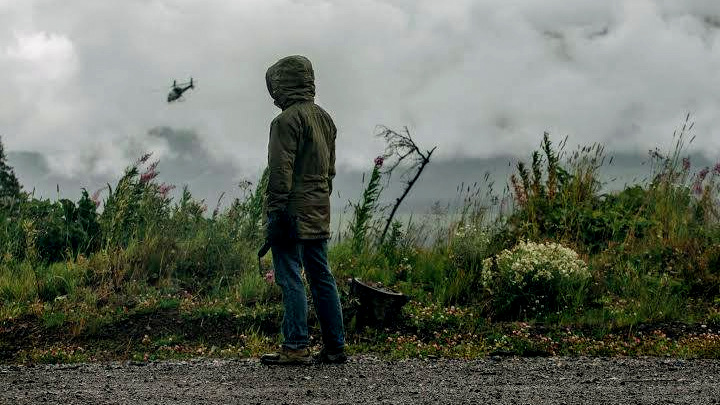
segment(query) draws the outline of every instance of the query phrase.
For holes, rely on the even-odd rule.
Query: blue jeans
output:
[[[276,282],[281,287],[283,296],[284,312],[282,331],[284,338],[283,346],[294,350],[306,348],[309,344],[307,319],[308,313],[307,299],[301,273],[301,266],[304,268],[321,328],[324,348],[331,351],[344,349],[344,331],[342,311],[336,284],[327,262],[327,240],[323,239],[316,240],[302,240],[283,246],[272,246],[272,253]]]

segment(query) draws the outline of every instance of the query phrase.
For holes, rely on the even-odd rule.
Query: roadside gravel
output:
[[[206,359],[141,363],[115,363],[25,366],[0,366],[0,404],[124,404],[137,403],[160,404],[205,404],[254,403],[295,404],[313,403],[326,404],[421,404],[425,403],[560,404],[720,404],[720,361],[655,358],[488,358],[470,361],[440,359],[430,360],[385,361],[371,356],[357,356],[345,365],[295,367],[263,366],[256,360],[222,360]]]

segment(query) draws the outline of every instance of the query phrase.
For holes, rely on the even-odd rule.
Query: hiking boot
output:
[[[330,351],[323,348],[317,355],[316,359],[319,363],[330,364],[341,364],[347,362],[347,356],[344,351],[344,349],[334,350],[336,351]]]
[[[260,359],[261,363],[269,365],[276,364],[274,365],[310,364],[313,360],[310,352],[308,348],[295,350],[282,347],[281,350],[275,353],[263,354]]]

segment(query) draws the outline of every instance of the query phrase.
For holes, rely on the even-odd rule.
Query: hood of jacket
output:
[[[293,55],[281,59],[270,67],[266,73],[266,84],[269,92],[274,101],[275,105],[284,110],[297,102],[308,101],[314,101],[315,94],[314,73],[311,62],[306,57],[298,55]]]

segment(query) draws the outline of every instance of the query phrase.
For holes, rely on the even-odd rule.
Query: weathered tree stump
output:
[[[351,282],[351,294],[358,299],[360,306],[357,313],[356,327],[363,327],[367,326],[376,327],[386,327],[396,322],[400,316],[402,307],[409,301],[409,298],[403,294],[372,283],[363,282],[354,277]]]

